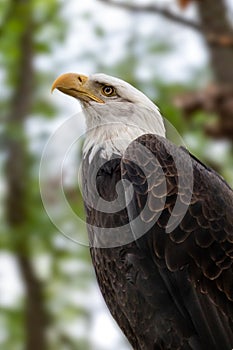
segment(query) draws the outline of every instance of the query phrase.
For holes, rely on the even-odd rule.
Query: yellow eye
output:
[[[114,87],[106,85],[106,87],[105,85],[102,89],[102,92],[105,96],[110,97],[114,95],[115,95],[115,91]]]

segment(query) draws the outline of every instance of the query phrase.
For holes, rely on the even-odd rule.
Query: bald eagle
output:
[[[232,350],[233,343],[233,192],[226,182],[213,170],[204,165],[184,148],[175,145],[166,139],[163,119],[157,107],[141,92],[122,80],[102,74],[86,76],[72,73],[67,73],[56,79],[51,90],[57,89],[79,100],[86,118],[87,132],[83,148],[82,173],[82,188],[91,255],[99,286],[110,312],[135,350],[189,349],[198,350]]]

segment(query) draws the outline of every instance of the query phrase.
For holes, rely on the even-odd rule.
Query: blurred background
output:
[[[0,293],[0,348],[6,350],[24,349],[29,350],[73,350],[125,350],[130,348],[126,340],[111,318],[98,290],[87,246],[75,243],[64,236],[50,220],[41,201],[39,182],[39,166],[43,150],[49,138],[67,118],[80,111],[79,103],[56,92],[51,97],[50,90],[53,80],[60,74],[66,72],[90,73],[103,72],[126,80],[147,94],[159,107],[166,118],[177,130],[192,153],[219,172],[233,186],[233,4],[232,0],[134,0],[88,0],[84,1],[68,0],[0,0],[0,103],[1,113],[0,136]],[[82,199],[77,186],[76,164],[70,162],[68,171],[73,174],[65,184],[63,190],[70,204],[77,214],[83,217]],[[47,188],[56,190],[58,183],[56,168],[51,171],[52,163],[48,165]],[[85,127],[83,118],[78,115],[77,132],[82,133]],[[60,211],[60,218],[64,225],[69,225],[69,217]],[[85,227],[81,225],[72,228],[85,237]],[[51,196],[52,206],[59,209],[59,198]],[[77,145],[77,163],[80,158],[80,145]],[[59,150],[55,148],[51,160]]]

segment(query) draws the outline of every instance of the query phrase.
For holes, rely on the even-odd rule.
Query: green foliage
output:
[[[12,308],[8,307],[0,308],[0,320],[1,330],[3,330],[3,341],[0,343],[4,344],[4,348],[7,349],[21,350],[23,349],[23,345],[21,341],[25,336],[25,331],[21,326],[24,320],[23,319],[23,307],[24,306],[20,305],[18,307]]]

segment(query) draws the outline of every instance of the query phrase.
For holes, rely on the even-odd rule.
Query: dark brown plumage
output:
[[[191,156],[185,149],[179,148],[162,137],[147,134],[140,137],[130,144],[122,159],[118,156],[114,159],[108,161],[100,160],[98,152],[89,165],[87,157],[83,165],[83,188],[89,235],[92,245],[91,254],[99,285],[106,302],[112,314],[135,350],[170,349],[216,349],[230,350],[233,346],[233,272],[232,268],[233,248],[233,192],[220,176]],[[110,213],[95,210],[100,197],[110,202],[117,198],[116,185],[122,179],[127,179],[133,186],[133,196],[129,204],[121,211]],[[121,246],[122,226],[140,216],[140,224],[144,226],[153,219],[156,213],[158,216],[150,229],[141,237]],[[166,233],[167,224],[174,211],[176,200],[180,201],[180,212],[175,213],[178,219],[183,214],[185,206],[187,211],[180,223],[170,233]],[[119,246],[104,248],[113,238],[111,234],[99,232],[102,228],[118,227],[113,233],[119,235]],[[187,199],[192,174],[186,169],[190,167],[190,160],[193,171],[193,188],[190,204]],[[121,184],[118,193],[127,194],[127,185]],[[141,152],[139,145],[144,147],[150,152]],[[148,175],[150,179],[151,189],[148,185]],[[125,235],[130,234],[127,230],[123,231]],[[147,211],[142,212],[147,204]],[[96,183],[96,197],[94,189]]]

